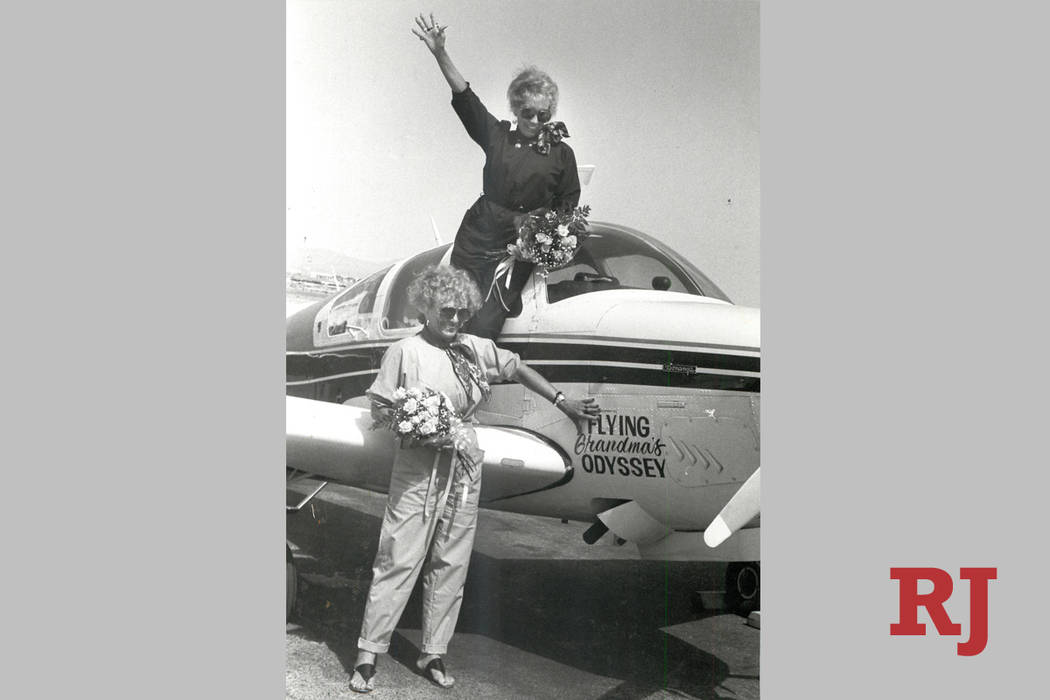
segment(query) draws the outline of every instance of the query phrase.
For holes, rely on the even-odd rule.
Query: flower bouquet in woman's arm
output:
[[[436,440],[449,435],[455,422],[459,421],[448,397],[442,393],[426,388],[406,388],[400,387],[395,390],[389,414],[389,427],[400,437],[423,441]]]
[[[377,421],[377,426],[388,425],[397,436],[438,449],[447,448],[454,449],[460,457],[460,463],[471,473],[482,461],[483,453],[478,447],[476,433],[469,424],[460,419],[446,394],[427,388],[397,388],[394,393],[392,403],[387,414],[390,420],[383,422]]]
[[[587,218],[590,213],[590,207],[586,205],[572,209],[548,209],[528,215],[519,227],[517,241],[513,244],[508,245],[508,252],[516,259],[533,263],[541,267],[544,272],[558,269],[569,264],[587,235]]]

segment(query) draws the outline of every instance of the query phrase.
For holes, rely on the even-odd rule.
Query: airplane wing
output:
[[[340,483],[381,491],[388,488],[396,440],[390,431],[384,429],[372,430],[371,411],[363,408],[286,396],[286,463],[289,467]],[[481,503],[551,488],[572,479],[573,470],[566,455],[546,440],[526,430],[514,427],[476,426],[479,446],[484,452]]]
[[[704,541],[710,547],[716,547],[760,513],[760,467],[751,475],[723,508],[704,532]]]

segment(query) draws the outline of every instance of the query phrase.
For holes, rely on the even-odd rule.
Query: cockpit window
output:
[[[327,337],[337,336],[352,331],[356,328],[363,331],[363,325],[360,321],[360,316],[371,313],[380,283],[390,266],[360,281],[352,286],[344,292],[332,303],[326,324]]]
[[[548,302],[553,303],[584,293],[613,289],[640,289],[678,292],[697,295],[703,294],[687,273],[671,258],[655,247],[636,237],[619,234],[613,230],[593,233],[585,240],[571,265],[550,273],[547,280]]]

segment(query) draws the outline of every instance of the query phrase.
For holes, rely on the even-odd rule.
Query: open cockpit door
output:
[[[395,270],[385,292],[386,299],[380,322],[382,336],[405,337],[418,332],[421,327],[417,311],[410,306],[408,298],[408,288],[411,283],[426,267],[438,264],[450,246],[442,246],[417,255],[400,264]]]

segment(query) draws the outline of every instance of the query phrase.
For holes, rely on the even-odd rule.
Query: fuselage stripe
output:
[[[605,336],[594,336],[579,334],[517,334],[513,335],[504,335],[499,338],[501,343],[541,343],[597,345],[608,345],[616,347],[622,347],[627,346],[654,349],[694,348],[705,351],[718,350],[745,353],[760,353],[760,347],[724,344],[702,343],[683,341],[661,341],[657,342],[628,338]]]
[[[657,343],[628,339],[607,337],[573,336],[512,335],[500,337],[500,344],[528,345],[538,347],[554,345],[582,345],[620,349],[626,347],[658,351],[666,351],[683,350],[701,353],[734,354],[749,357],[760,355],[760,348],[756,347],[668,341]],[[315,358],[334,357],[341,357],[349,353],[377,348],[385,348],[404,338],[394,338],[387,340],[357,343],[307,350],[286,350],[286,356],[306,356]]]
[[[663,365],[647,363],[639,363],[612,361],[588,361],[585,366],[591,366],[639,369],[653,371],[664,371]],[[738,371],[696,367],[695,373],[724,375],[729,376],[760,377],[760,372]],[[581,366],[580,362],[576,360],[551,360],[531,359],[527,362],[531,366]]]
[[[668,372],[651,365],[633,366],[629,364],[616,365],[611,363],[602,365],[562,363],[546,365],[544,375],[552,382],[585,384],[602,383],[618,383],[665,388],[676,387],[692,389],[719,390],[738,392],[760,393],[760,378],[757,374],[745,373],[724,373],[707,370],[699,370],[691,374]],[[327,384],[341,385],[341,380],[358,380],[377,374],[378,370],[361,371],[285,382],[287,387],[323,386]],[[358,388],[352,395],[364,394],[364,388],[355,383]]]

